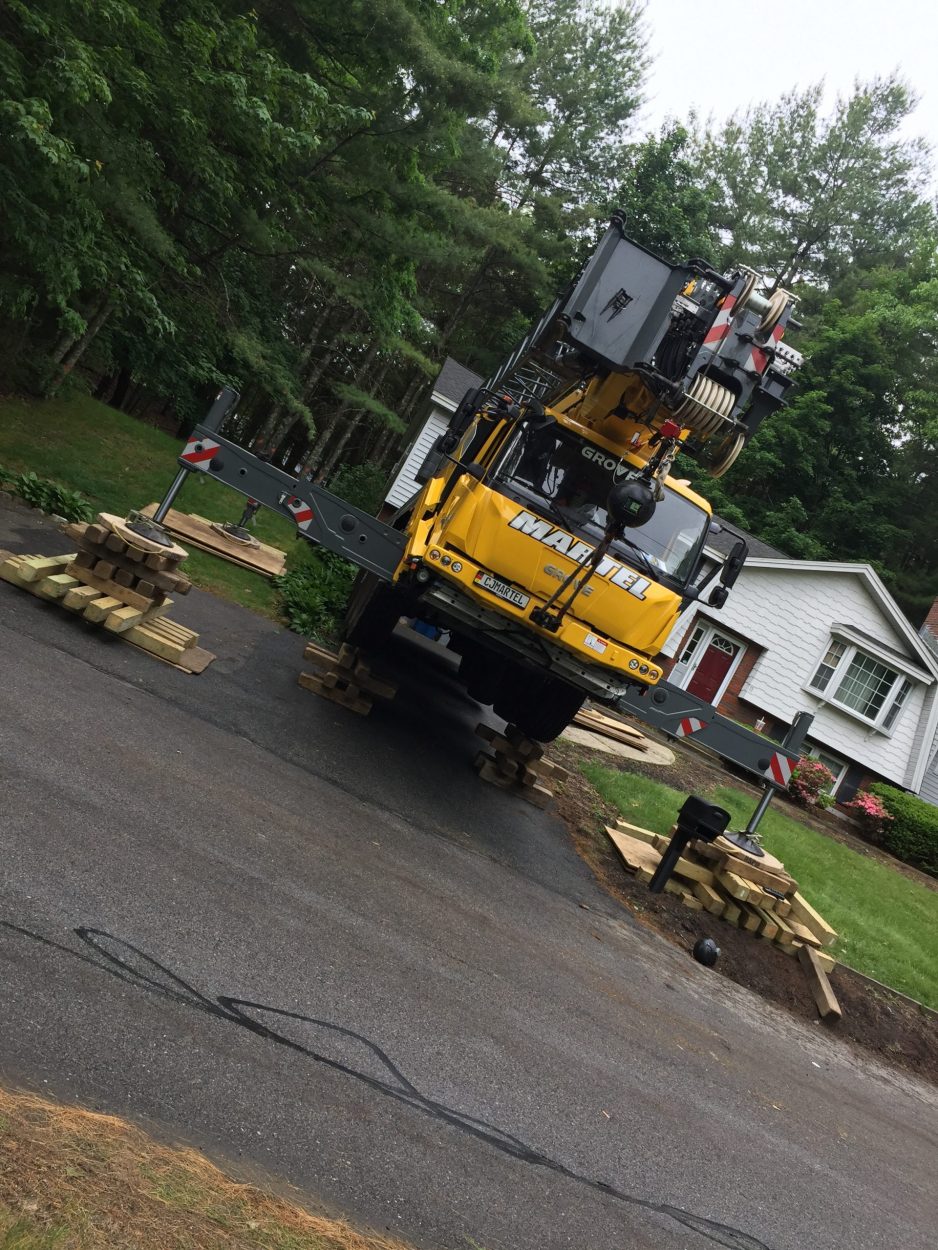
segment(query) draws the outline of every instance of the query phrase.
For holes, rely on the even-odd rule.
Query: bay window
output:
[[[893,728],[912,687],[911,681],[887,663],[846,640],[833,638],[808,684],[809,689],[822,695],[826,701],[887,732]]]

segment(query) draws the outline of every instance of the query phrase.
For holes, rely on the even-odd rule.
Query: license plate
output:
[[[518,591],[511,586],[487,573],[479,571],[474,578],[474,584],[521,609],[525,608],[531,600],[529,596]]]

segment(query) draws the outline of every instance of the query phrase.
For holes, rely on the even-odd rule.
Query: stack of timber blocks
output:
[[[540,807],[548,807],[553,801],[553,792],[546,783],[561,780],[567,776],[566,770],[543,757],[544,745],[525,736],[515,725],[507,724],[504,735],[485,723],[479,723],[474,733],[492,747],[492,754],[482,750],[475,756],[474,767],[482,779],[501,788],[514,790],[522,797]]]
[[[396,695],[396,684],[374,676],[358,648],[344,643],[336,653],[310,641],[304,651],[304,658],[312,662],[316,669],[315,673],[302,672],[297,680],[302,687],[362,715],[367,715],[372,709],[375,698],[390,700]]]
[[[753,857],[721,837],[711,844],[700,840],[690,843],[664,890],[678,896],[689,909],[702,910],[756,936],[763,937],[789,955],[816,964],[827,973],[836,963],[825,949],[836,941],[837,934],[799,892],[797,883],[774,856]],[[661,835],[619,820],[615,828],[605,828],[627,870],[644,883],[649,882],[672,835]],[[810,957],[801,953],[810,950]]]
[[[6,552],[0,560],[0,578],[28,590],[39,598],[56,601],[67,609],[171,663],[187,666],[187,654],[197,646],[199,634],[165,618],[174,604],[167,591],[186,595],[192,584],[178,569],[188,553],[175,545],[165,551],[156,551],[143,539],[138,546],[120,518],[100,513],[94,524],[69,524],[63,531],[75,541],[77,551],[63,556],[15,556]],[[201,671],[201,661],[190,671]]]

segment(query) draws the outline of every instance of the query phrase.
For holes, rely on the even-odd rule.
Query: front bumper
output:
[[[460,553],[457,561],[461,566],[458,573],[436,561],[427,561],[423,566],[434,578],[420,594],[420,603],[431,609],[438,623],[458,631],[469,628],[496,649],[506,649],[540,668],[545,668],[599,700],[615,700],[636,685],[653,687],[661,676],[661,670],[645,656],[611,640],[599,639],[586,624],[567,616],[556,634],[536,627],[529,619],[531,611],[544,601],[527,591],[529,602],[523,609],[475,586],[476,573],[487,572]],[[606,644],[601,659],[592,660],[590,652],[596,648],[587,642],[587,637]]]

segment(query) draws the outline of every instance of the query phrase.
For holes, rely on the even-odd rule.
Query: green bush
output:
[[[892,819],[885,827],[882,840],[884,847],[899,859],[922,868],[931,874],[938,876],[938,808],[917,797],[883,783],[873,783],[868,789],[881,799]]]
[[[333,640],[340,634],[346,605],[357,570],[345,560],[335,554],[309,547],[305,544],[296,554],[296,562],[289,571],[273,580],[283,599],[282,611],[290,627],[305,637]]]
[[[335,474],[328,488],[331,492],[372,515],[376,514],[383,500],[387,477],[386,471],[370,464],[363,464],[354,466],[341,466]]]
[[[34,472],[16,473],[0,468],[0,482],[27,503],[48,513],[57,515],[74,522],[88,522],[94,519],[95,510],[92,504],[81,492],[67,488],[51,480],[38,477]]]

